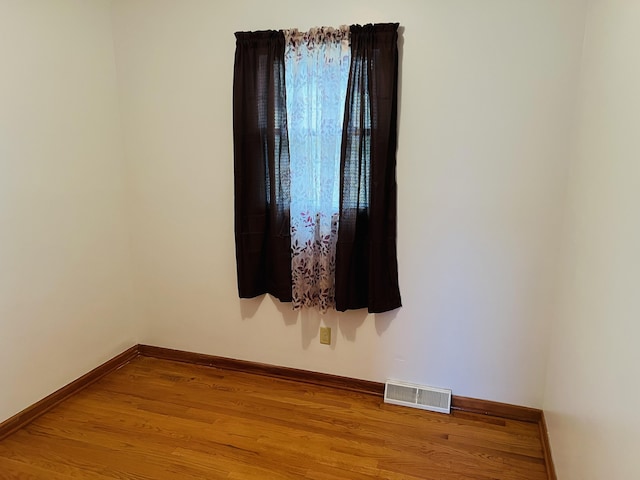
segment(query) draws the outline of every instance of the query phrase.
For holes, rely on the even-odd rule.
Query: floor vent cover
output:
[[[451,399],[451,390],[412,384],[389,380],[385,385],[384,401],[391,404],[407,406],[443,413],[450,413]]]

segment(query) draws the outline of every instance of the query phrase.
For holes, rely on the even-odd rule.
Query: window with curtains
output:
[[[316,307],[323,311],[333,307],[339,310],[366,308],[371,312],[382,312],[400,307],[396,253],[396,183],[395,179],[397,107],[397,24],[372,25],[314,29],[301,33],[296,30],[237,33],[234,79],[234,143],[236,259],[240,297],[254,297],[268,292],[282,301],[292,302],[294,308]]]

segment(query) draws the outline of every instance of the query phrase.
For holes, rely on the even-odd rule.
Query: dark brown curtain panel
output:
[[[351,25],[351,64],[347,92],[341,156],[341,188],[340,215],[336,257],[336,309],[342,311],[367,307],[370,313],[380,313],[401,307],[398,277],[396,242],[396,150],[397,138],[398,24]]]
[[[240,298],[248,298],[268,293],[282,301],[291,302],[291,288],[289,158],[289,149],[287,128],[284,56],[285,41],[283,33],[278,31],[236,32],[236,46],[233,91],[233,114],[235,193],[235,233],[238,289]]]

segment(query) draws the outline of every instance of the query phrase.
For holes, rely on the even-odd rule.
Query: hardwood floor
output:
[[[459,412],[447,415],[384,404],[381,397],[255,375],[140,356],[59,405],[30,424],[0,442],[0,479],[7,479],[219,479],[318,479],[539,480],[547,479],[538,424]]]

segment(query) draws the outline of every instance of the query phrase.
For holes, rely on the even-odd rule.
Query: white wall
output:
[[[640,418],[636,401],[640,396],[640,349],[638,345],[640,334],[640,152],[638,129],[640,122],[640,2],[612,0],[591,2],[586,29],[576,158],[571,170],[567,214],[567,236],[560,307],[553,330],[546,399],[544,403],[558,476],[564,480],[624,480],[640,478]]]
[[[123,161],[109,0],[1,0],[0,9],[0,422],[136,343],[137,335],[132,322],[129,244],[123,177]]]
[[[455,394],[541,407],[545,381],[548,336],[564,194],[571,114],[574,104],[584,23],[584,1],[444,1],[332,0],[320,2],[238,0],[234,1],[115,0],[113,13],[114,33],[131,199],[135,293],[145,330],[143,342],[195,351],[380,381],[389,377],[452,388]],[[384,315],[293,313],[270,298],[240,301],[236,295],[233,232],[232,83],[235,31],[369,22],[399,21],[404,28],[398,168],[399,198],[399,266],[404,308]],[[330,347],[318,345],[318,328],[321,323],[334,327],[334,342]]]

